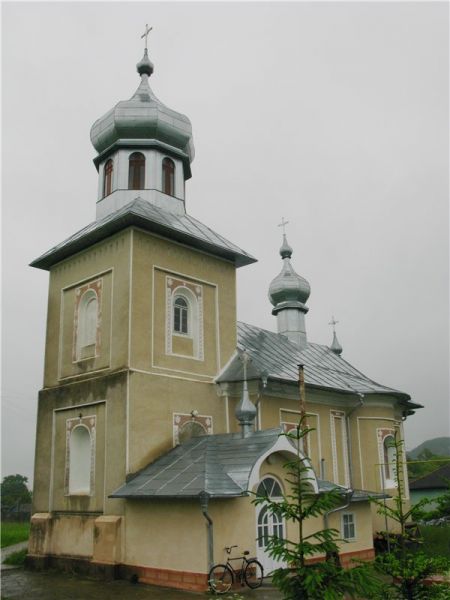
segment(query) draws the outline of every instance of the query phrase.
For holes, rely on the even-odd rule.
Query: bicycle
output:
[[[235,581],[235,577],[238,577],[242,587],[244,584],[253,589],[259,587],[262,583],[264,575],[263,567],[259,561],[255,558],[248,559],[249,551],[244,551],[243,556],[232,558],[227,558],[226,564],[216,564],[209,570],[208,580],[209,586],[212,591],[217,594],[223,594],[229,591]],[[238,560],[242,560],[240,570],[235,570],[230,562]],[[233,548],[238,548],[237,544],[230,547],[224,547],[229,556]]]

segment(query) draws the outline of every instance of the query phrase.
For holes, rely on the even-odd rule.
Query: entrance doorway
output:
[[[270,511],[266,503],[257,506],[256,510],[257,524],[257,557],[263,566],[265,575],[270,574],[274,569],[286,566],[285,562],[270,557],[267,548],[268,541],[273,536],[283,538],[285,535],[285,524],[283,518],[279,515]],[[283,496],[280,483],[272,477],[265,477],[260,483],[257,490],[257,496],[267,495],[273,501],[282,500]]]

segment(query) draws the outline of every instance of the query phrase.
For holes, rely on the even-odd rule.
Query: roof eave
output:
[[[133,226],[139,227],[149,232],[166,237],[229,261],[235,264],[236,268],[257,262],[253,256],[231,251],[172,228],[150,220],[138,214],[131,212],[127,212],[110,221],[62,247],[46,253],[31,262],[30,266],[48,271],[52,266],[98,242],[99,242],[128,227]]]

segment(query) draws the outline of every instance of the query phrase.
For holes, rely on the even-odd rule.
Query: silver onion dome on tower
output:
[[[110,153],[113,148],[117,146],[131,147],[144,145],[148,146],[159,147],[164,151],[168,151],[181,158],[185,172],[185,180],[191,177],[190,164],[194,158],[194,149],[191,123],[188,117],[169,108],[156,97],[149,85],[149,77],[153,74],[154,67],[148,56],[147,48],[145,48],[144,56],[137,64],[137,71],[142,79],[136,91],[130,99],[118,102],[115,106],[93,124],[91,131],[91,142],[99,155],[95,161],[100,162],[103,155]]]
[[[298,345],[302,348],[306,347],[307,341],[304,316],[309,310],[305,304],[309,297],[311,289],[308,281],[296,273],[292,266],[290,261],[293,251],[287,241],[285,233],[283,235],[283,241],[280,252],[283,262],[283,266],[280,274],[275,277],[270,284],[268,293],[269,299],[273,306],[272,314],[277,316],[278,332],[287,336],[290,340]]]

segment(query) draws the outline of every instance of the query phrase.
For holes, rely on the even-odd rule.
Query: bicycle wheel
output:
[[[215,564],[211,569],[209,573],[208,580],[209,585],[212,591],[217,594],[223,594],[229,591],[232,585],[234,580],[234,576],[232,571],[227,565],[221,564]]]
[[[248,587],[253,588],[259,587],[262,583],[264,575],[263,568],[260,562],[255,559],[248,561],[244,573],[244,579]]]

